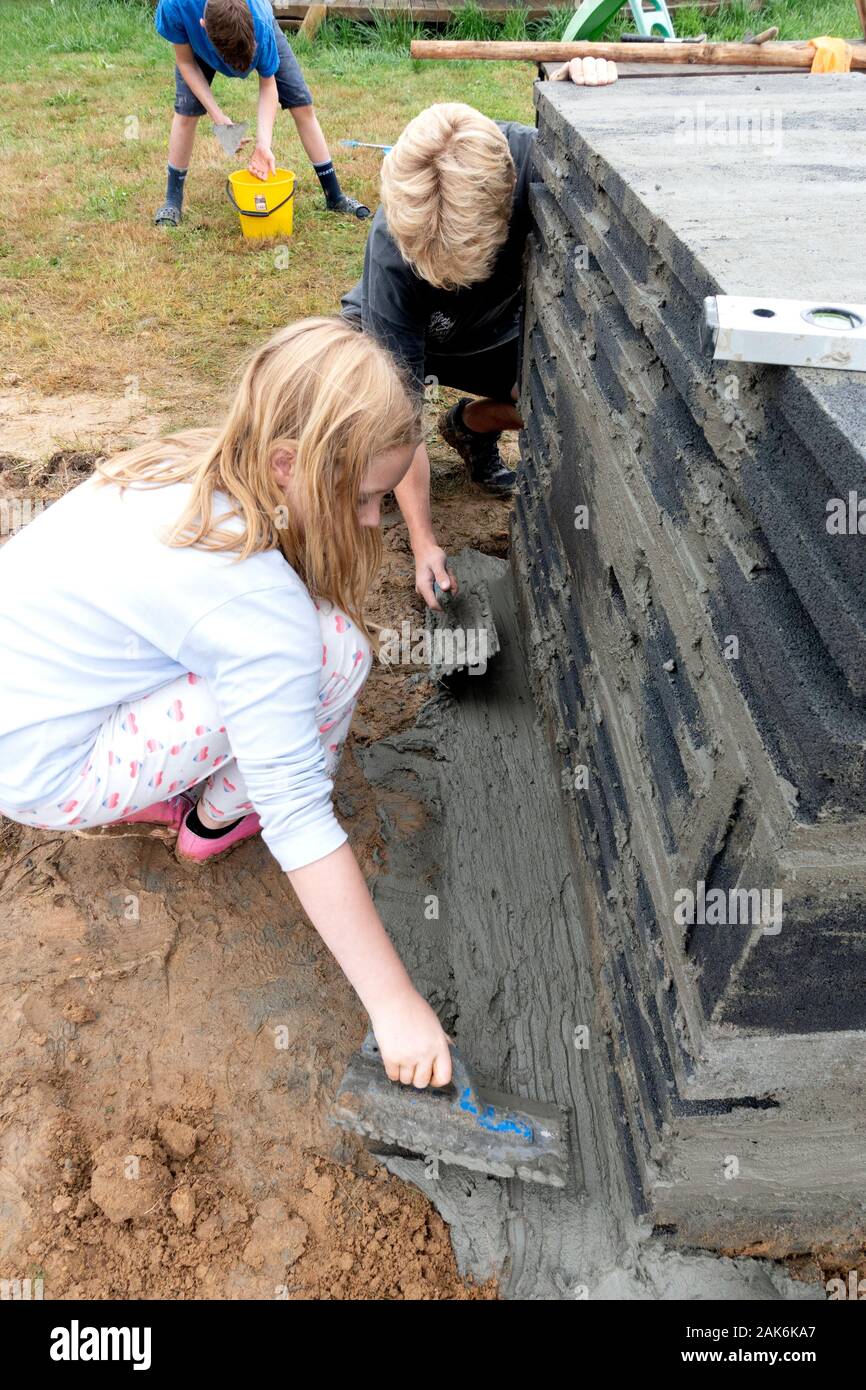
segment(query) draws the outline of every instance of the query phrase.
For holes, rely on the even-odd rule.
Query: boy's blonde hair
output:
[[[238,559],[278,547],[312,594],[337,604],[371,638],[363,613],[366,596],[382,557],[379,529],[361,526],[356,514],[365,476],[375,455],[420,442],[419,409],[391,357],[374,340],[335,318],[312,318],[282,329],[256,352],[248,363],[227,417],[220,429],[192,429],[140,447],[98,466],[101,480],[122,486],[191,483],[189,501],[165,540],[168,545],[237,552]],[[273,454],[278,447],[296,449],[292,475],[301,514],[298,518],[273,474]],[[231,515],[243,524],[229,528],[215,515],[214,502],[217,491],[229,498]]]
[[[423,280],[438,288],[451,290],[485,280],[492,271],[497,252],[507,237],[517,174],[505,135],[492,120],[463,103],[438,103],[426,109],[409,122],[382,164],[381,196],[388,227],[401,254]]]

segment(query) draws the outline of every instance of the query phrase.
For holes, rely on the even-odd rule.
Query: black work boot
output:
[[[516,483],[516,472],[507,466],[499,451],[500,432],[482,433],[471,430],[463,421],[463,409],[469,402],[468,398],[462,398],[455,406],[440,416],[438,424],[440,434],[445,443],[455,450],[468,467],[472,480],[487,491],[496,495],[507,495],[513,491]]]

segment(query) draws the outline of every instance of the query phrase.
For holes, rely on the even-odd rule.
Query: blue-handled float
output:
[[[360,1050],[353,1056],[338,1089],[331,1117],[335,1124],[361,1135],[375,1154],[406,1152],[500,1177],[521,1179],[557,1187],[565,1186],[568,1174],[567,1126],[564,1114],[555,1106],[479,1088],[458,1049],[452,1046],[452,1081],[449,1087],[418,1089],[388,1080],[373,1032],[369,1032]]]

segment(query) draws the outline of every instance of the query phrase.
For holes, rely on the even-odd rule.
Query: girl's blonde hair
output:
[[[101,480],[125,486],[191,483],[189,500],[165,539],[168,545],[237,552],[238,560],[278,547],[313,596],[328,599],[346,612],[368,637],[373,637],[362,614],[366,596],[381,560],[381,537],[377,528],[362,527],[356,514],[365,476],[375,455],[420,442],[419,407],[390,356],[373,340],[336,318],[313,318],[278,331],[249,361],[228,414],[221,428],[189,430],[137,448],[99,466]],[[292,477],[299,514],[288,502],[273,473],[273,452],[279,447],[296,449]],[[233,524],[215,514],[215,493],[226,495]]]
[[[494,122],[470,106],[460,103],[440,103],[429,107],[409,122],[384,160],[381,175],[381,197],[388,227],[401,254],[423,280],[435,287],[451,290],[484,280],[491,274],[497,252],[507,238],[517,173],[505,135]]]

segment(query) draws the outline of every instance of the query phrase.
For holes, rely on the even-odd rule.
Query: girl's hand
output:
[[[249,172],[260,179],[265,180],[269,175],[274,173],[276,167],[274,154],[270,148],[261,144],[257,144],[248,166]]]
[[[429,1085],[446,1086],[451,1078],[451,1057],[448,1039],[435,1013],[417,991],[412,989],[378,1009],[371,1019],[386,1073],[391,1080],[422,1089]]]

